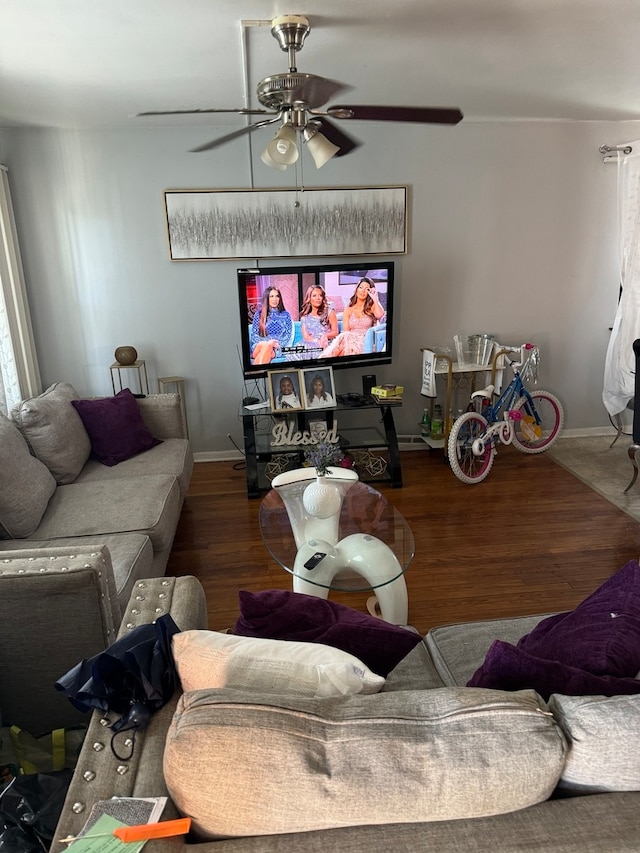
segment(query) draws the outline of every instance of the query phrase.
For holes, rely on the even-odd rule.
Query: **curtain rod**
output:
[[[599,151],[602,154],[607,154],[613,152],[620,152],[626,154],[632,153],[632,146],[628,145],[609,146],[605,144],[600,146]]]
[[[599,147],[599,152],[604,155],[603,158],[603,163],[618,162],[619,160],[619,155],[623,154],[626,155],[631,154],[633,149],[631,145],[623,145],[611,146],[604,144]]]

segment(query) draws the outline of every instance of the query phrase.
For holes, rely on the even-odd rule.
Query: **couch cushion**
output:
[[[564,763],[566,742],[553,718],[533,691],[510,694],[460,688],[443,688],[425,691],[405,691],[327,699],[253,694],[229,689],[197,691],[183,694],[167,736],[164,758],[164,779],[177,808],[193,818],[196,835],[203,837],[238,836],[307,831],[340,826],[448,820],[507,812],[544,800],[553,792]],[[387,841],[393,847],[393,833]]]
[[[164,439],[161,444],[121,462],[115,466],[105,466],[95,459],[89,459],[75,482],[102,481],[109,479],[124,478],[133,478],[141,476],[156,474],[169,474],[174,476],[178,479],[181,495],[185,495],[189,485],[193,469],[193,455],[190,443],[184,439]]]
[[[640,565],[633,559],[570,612],[553,616],[540,622],[530,633],[519,640],[516,647],[498,640],[491,646],[483,664],[469,681],[468,685],[510,689],[531,687],[547,698],[551,693],[605,695],[640,693],[640,682],[633,679],[640,668]]]
[[[100,482],[78,482],[58,487],[40,523],[32,535],[32,539],[46,539],[66,537],[92,536],[115,533],[141,533],[149,536],[155,553],[171,547],[182,503],[176,477],[155,475],[132,479],[117,479]]]
[[[383,687],[384,679],[372,672],[359,660],[352,655],[324,645],[242,637],[210,631],[188,631],[173,638],[173,653],[183,690],[187,691],[208,688],[231,687],[265,693],[285,693],[315,697],[325,697],[377,692]]]
[[[129,388],[124,388],[113,397],[88,400],[75,400],[71,402],[78,412],[90,438],[92,451],[96,459],[105,465],[113,466],[160,443],[150,432],[143,421],[136,399]]]
[[[637,743],[640,730],[640,696],[598,697],[554,695],[550,698],[549,706],[570,744],[566,763],[559,786],[561,790],[574,793],[585,793],[640,790],[640,762]]]
[[[171,853],[336,853],[378,853],[389,850],[405,853],[615,853],[637,853],[640,849],[640,822],[638,818],[639,794],[624,792],[569,799],[551,799],[528,808],[500,815],[449,821],[418,822],[397,824],[387,827],[375,824],[327,829],[320,832],[298,832],[276,837],[254,836],[209,842],[195,847],[170,846]],[[66,809],[64,828],[58,832],[60,838],[69,833],[74,816],[68,817]],[[83,788],[76,782],[78,795],[83,794],[87,784],[81,780]],[[79,829],[83,824],[75,817]],[[154,850],[158,850],[157,842],[153,842]]]
[[[27,445],[16,424],[0,414],[0,538],[7,539],[27,537],[36,529],[56,488],[55,479],[44,464],[32,456]]]
[[[72,483],[80,472],[88,459],[91,451],[91,444],[81,419],[71,402],[80,398],[71,384],[62,382],[52,385],[40,395],[23,401],[12,409],[11,415],[28,443],[34,456],[42,461],[49,469],[59,484]]]
[[[403,690],[431,689],[446,686],[435,668],[424,641],[414,647],[387,676],[383,689],[383,692]]]
[[[239,594],[240,614],[233,631],[236,635],[325,644],[343,650],[357,657],[376,673],[384,677],[421,641],[420,635],[349,607],[314,596],[283,590],[269,590],[257,592],[241,590]]]
[[[531,631],[537,624],[549,614],[480,621],[439,626],[431,629],[425,637],[425,643],[437,671],[444,684],[448,686],[464,686],[481,665],[491,644],[497,639],[514,644],[524,635]]]

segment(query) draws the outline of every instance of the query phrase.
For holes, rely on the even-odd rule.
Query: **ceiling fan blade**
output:
[[[278,115],[272,118],[244,127],[196,147],[190,150],[192,153],[196,153],[210,150],[248,133],[258,128],[277,122],[280,117]]]
[[[319,126],[319,131],[332,143],[340,149],[334,156],[339,157],[344,156],[359,147],[362,143],[342,132],[335,124],[331,122],[325,117],[317,117],[312,121]]]
[[[192,115],[216,113],[232,113],[244,115],[252,115],[257,114],[270,115],[269,111],[260,109],[255,110],[249,109],[218,109],[198,108],[196,109],[168,110],[166,111],[148,111],[137,113],[136,116],[137,117],[171,115]]]
[[[391,106],[361,105],[330,106],[327,110],[328,115],[333,118],[359,120],[388,121],[426,123],[456,124],[462,120],[464,114],[457,108],[429,107]]]

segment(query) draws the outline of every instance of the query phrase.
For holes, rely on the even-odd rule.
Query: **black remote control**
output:
[[[323,552],[316,552],[305,562],[304,567],[310,570],[314,569],[324,558],[327,554]]]

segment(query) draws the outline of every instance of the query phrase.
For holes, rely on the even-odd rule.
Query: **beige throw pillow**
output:
[[[46,466],[30,454],[29,449],[16,424],[0,414],[0,538],[7,539],[24,538],[30,535],[38,526],[56,487],[56,482]]]
[[[70,402],[80,398],[71,384],[62,382],[52,385],[40,395],[23,401],[12,410],[11,415],[31,448],[33,455],[46,465],[53,475],[58,484],[67,484],[74,481],[88,460],[91,450],[90,440],[79,415]]]
[[[181,632],[173,637],[173,654],[184,692],[207,688],[230,687],[261,692],[314,697],[332,697],[361,693],[375,693],[381,690],[385,680],[371,671],[358,659],[343,651],[320,644],[243,637],[210,631],[192,631]]]
[[[469,688],[440,688],[321,699],[224,689],[193,691],[182,695],[167,735],[163,761],[164,777],[170,794],[179,811],[192,817],[196,837],[207,838],[313,831],[334,827],[463,819],[516,811],[549,798],[564,767],[566,742],[552,716],[533,690],[511,693]],[[263,849],[274,850],[279,846],[273,840]],[[393,833],[386,836],[393,849]]]

